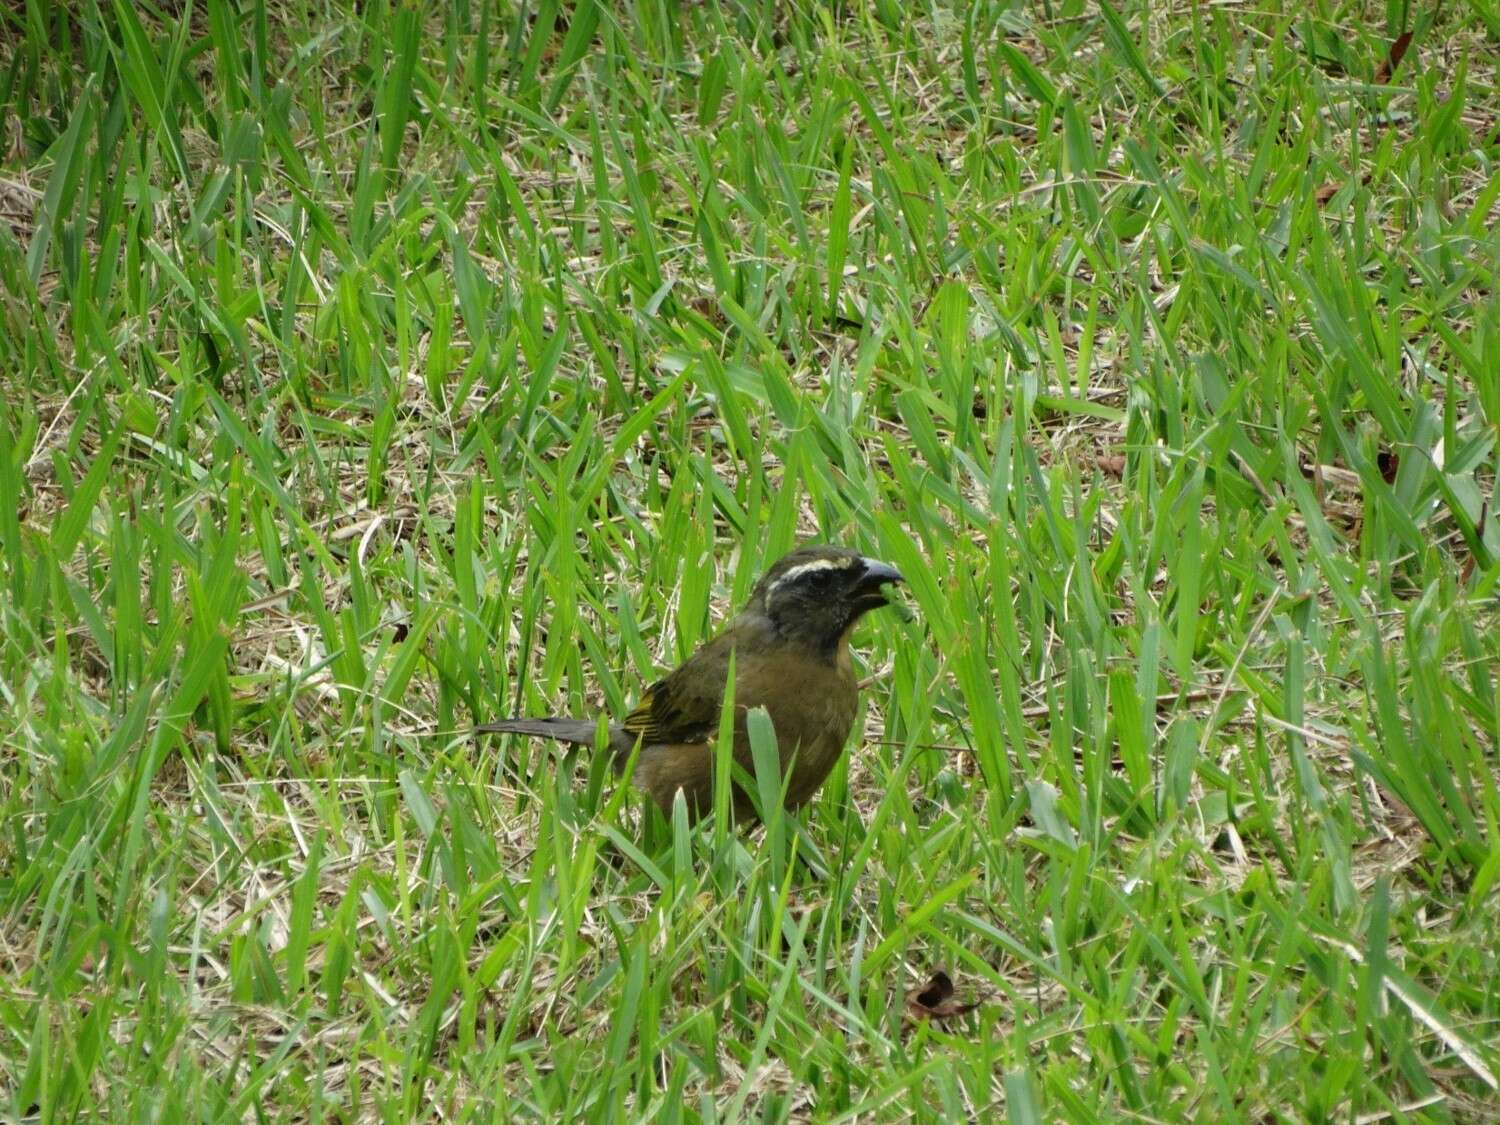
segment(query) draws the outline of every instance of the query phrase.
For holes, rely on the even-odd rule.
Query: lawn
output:
[[[1494,505],[1500,413],[1500,4],[1115,2],[498,4],[331,0],[17,0],[0,11],[0,1120],[344,1120],[1492,1121],[1500,1115],[1500,518]],[[902,608],[870,615],[853,636],[863,701],[851,748],[813,805],[756,831],[655,813],[595,755],[470,729],[500,715],[625,713],[645,687],[723,624],[776,556],[806,540],[846,543],[905,572]]]

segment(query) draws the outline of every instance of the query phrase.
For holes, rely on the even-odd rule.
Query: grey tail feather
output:
[[[594,746],[597,727],[597,721],[558,717],[539,719],[513,718],[477,725],[473,733],[508,733],[550,738],[564,742]]]

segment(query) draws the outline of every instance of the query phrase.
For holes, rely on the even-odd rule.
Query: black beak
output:
[[[886,563],[871,559],[863,558],[864,570],[857,582],[855,592],[855,604],[861,610],[877,608],[890,603],[882,587],[892,583],[904,583],[905,579],[897,569]]]

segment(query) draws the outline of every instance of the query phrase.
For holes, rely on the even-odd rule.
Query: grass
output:
[[[1500,101],[1496,4],[1351,4],[597,5],[218,0],[192,5],[91,1],[0,10],[0,1029],[0,1118],[325,1120],[538,1118],[1487,1121],[1500,1112],[1500,723],[1496,442],[1500,419]],[[813,806],[754,834],[658,821],[590,755],[466,732],[496,714],[617,713],[717,627],[772,558],[807,537],[856,545],[908,574],[907,613],[874,615],[855,637],[868,686],[856,744]],[[906,998],[943,970],[966,1012],[931,1019]]]

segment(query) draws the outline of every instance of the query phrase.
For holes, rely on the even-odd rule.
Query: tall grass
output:
[[[1500,420],[1497,15],[1482,3],[1418,12],[1403,5],[711,5],[112,3],[0,11],[0,780],[0,1116],[39,1120],[183,1115],[284,1120],[451,1118],[1489,1120],[1500,1095],[1496,437]],[[856,742],[813,806],[749,833],[657,814],[591,754],[467,732],[497,713],[619,713],[716,629],[778,553],[809,537],[857,545],[910,577],[904,613],[873,617],[855,634],[865,702]],[[908,996],[942,968],[968,1012],[940,1019]],[[756,798],[774,811],[773,731],[757,728]]]

